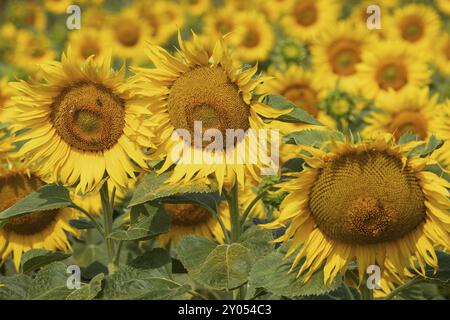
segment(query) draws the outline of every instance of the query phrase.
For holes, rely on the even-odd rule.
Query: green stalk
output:
[[[101,198],[102,207],[104,223],[104,230],[105,240],[108,257],[108,270],[110,274],[114,273],[118,268],[117,262],[115,258],[114,243],[110,236],[112,232],[113,224],[113,206],[111,203],[109,196],[108,185],[106,181],[101,188],[100,192]],[[114,197],[114,191],[113,193],[113,199]]]
[[[231,243],[233,243],[237,242],[240,236],[241,232],[241,225],[239,208],[238,195],[238,186],[237,182],[236,182],[228,196],[228,200],[230,212],[231,228]]]

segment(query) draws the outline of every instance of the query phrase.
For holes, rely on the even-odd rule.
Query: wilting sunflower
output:
[[[307,71],[295,65],[290,65],[286,71],[279,71],[273,67],[269,67],[269,74],[274,78],[264,83],[262,87],[266,92],[275,93],[281,95],[288,100],[292,102],[298,107],[304,110],[313,116],[325,125],[332,127],[334,126],[333,122],[318,106],[320,101],[323,97],[324,92],[318,84],[323,77],[318,78],[318,74]],[[287,134],[294,131],[299,131],[305,129],[315,128],[318,126],[304,124],[290,123],[286,123],[280,127],[283,128],[283,134]],[[280,121],[273,121],[272,125],[280,125]]]
[[[255,12],[246,11],[236,15],[236,19],[238,26],[237,30],[240,40],[239,44],[235,50],[237,58],[241,61],[252,62],[265,60],[273,47],[275,38],[273,29],[262,14]]]
[[[435,44],[437,48],[436,50],[433,50],[433,58],[432,63],[435,63],[441,73],[445,75],[450,75],[450,33],[441,33],[441,36],[439,36],[439,40]]]
[[[361,61],[362,52],[374,41],[373,36],[368,32],[366,27],[355,26],[350,22],[341,22],[323,32],[315,44],[312,48],[313,64],[317,74],[321,76],[317,78],[317,86],[324,89],[334,89],[338,83],[340,88],[351,93],[356,93],[359,89],[359,78],[356,67]]]
[[[325,284],[329,283],[337,274],[344,274],[350,261],[356,260],[361,279],[369,265],[378,265],[382,270],[386,269],[404,276],[408,267],[423,274],[427,265],[437,268],[437,259],[434,249],[434,244],[448,249],[450,245],[450,223],[448,211],[450,207],[449,191],[450,183],[425,168],[431,159],[405,155],[422,142],[412,142],[402,145],[395,145],[390,136],[358,143],[335,141],[323,146],[324,150],[305,146],[304,150],[308,154],[302,156],[308,166],[300,173],[293,175],[293,179],[281,185],[281,189],[290,192],[281,205],[281,214],[278,220],[268,225],[271,229],[288,225],[286,233],[277,240],[284,243],[292,238],[288,256],[300,249],[294,261],[293,268],[305,257],[298,274],[306,272],[305,281],[309,279],[313,273],[323,266]]]
[[[414,4],[410,4],[403,7],[396,9],[393,15],[386,19],[384,28],[387,30],[387,36],[395,40],[399,40],[411,45],[413,50],[422,50],[421,54],[427,54],[431,48],[435,44],[434,42],[441,28],[440,18],[430,6]]]
[[[365,137],[373,138],[380,134],[387,133],[393,134],[397,140],[406,133],[412,133],[422,140],[428,139],[435,130],[434,122],[436,118],[438,95],[436,94],[430,97],[428,88],[420,89],[412,88],[399,93],[391,91],[377,99],[377,106],[381,112],[373,112],[363,120],[368,124],[364,129],[362,133]]]
[[[419,88],[425,86],[430,82],[431,72],[424,59],[409,48],[405,43],[397,41],[385,41],[372,44],[362,55],[362,61],[357,67],[361,88],[363,88],[362,93],[366,98],[375,98],[377,95],[386,93],[390,89],[397,91],[401,91],[411,87]]]
[[[104,44],[113,47],[114,54],[121,58],[134,60],[132,61],[139,64],[145,57],[144,51],[145,43],[150,40],[150,34],[151,30],[147,26],[145,21],[139,17],[139,13],[134,7],[121,12],[111,18],[111,22],[109,30],[109,40]]]
[[[327,28],[335,24],[338,17],[339,6],[337,4],[334,0],[296,0],[291,3],[287,12],[281,20],[284,32],[289,35],[293,36],[305,41],[311,41],[316,38]]]
[[[115,72],[111,71],[111,56],[107,55],[100,59],[89,59],[80,66],[70,50],[62,58],[62,62],[52,62],[41,66],[45,83],[28,83],[24,81],[12,83],[17,92],[13,99],[14,105],[11,111],[14,115],[13,129],[17,132],[27,128],[31,129],[17,136],[17,141],[25,141],[15,156],[24,158],[27,164],[33,165],[40,175],[76,188],[77,193],[89,192],[101,183],[103,178],[109,177],[115,185],[126,187],[129,177],[134,178],[135,172],[147,167],[146,158],[141,148],[150,147],[152,134],[142,122],[143,118],[147,113],[145,100],[138,98],[126,86],[124,68]]]
[[[29,72],[34,73],[39,70],[39,65],[53,60],[56,54],[51,48],[49,40],[45,34],[34,34],[28,31],[21,30],[17,36],[15,49],[11,57],[11,62],[17,66]]]
[[[217,218],[215,218],[209,210],[196,204],[186,203],[179,203],[175,204],[169,203],[164,203],[163,205],[165,212],[171,217],[171,226],[169,232],[168,232],[157,237],[157,240],[160,246],[166,247],[170,244],[175,245],[184,237],[188,235],[198,235],[209,239],[218,241],[220,243],[224,243],[225,237],[223,230]],[[229,212],[227,207],[226,202],[222,202],[219,207],[218,211],[218,215],[226,229],[230,228]]]
[[[71,246],[67,238],[66,232],[78,235],[78,231],[69,225],[69,220],[77,218],[72,210],[64,208],[44,211],[37,211],[20,217],[12,218],[0,229],[0,250],[3,261],[12,254],[16,269],[19,270],[22,253],[32,249],[62,250],[65,251],[70,250]],[[19,169],[14,169],[11,171],[0,173],[0,212],[4,211],[26,196],[44,186],[46,184],[33,173],[29,174],[25,170]]]
[[[152,122],[158,124],[156,131],[160,139],[156,152],[152,155],[156,159],[166,159],[159,172],[165,172],[174,165],[174,172],[169,181],[173,183],[186,183],[195,177],[200,178],[215,175],[221,190],[225,177],[233,184],[236,180],[243,185],[246,169],[255,177],[259,174],[258,170],[262,168],[261,162],[253,157],[257,150],[263,150],[259,139],[250,144],[251,135],[247,132],[267,128],[261,117],[276,118],[291,111],[291,109],[276,110],[255,99],[253,93],[266,78],[262,77],[254,77],[257,71],[257,66],[242,71],[232,60],[223,41],[217,41],[211,56],[204,48],[195,33],[190,43],[183,42],[179,35],[180,58],[174,57],[158,46],[149,46],[147,53],[156,68],[151,69],[135,68],[134,86],[141,88],[141,93],[151,99]],[[222,141],[222,146],[211,150],[203,145],[202,138],[207,131],[215,133],[214,140],[218,147]],[[226,149],[226,130],[236,132],[236,139],[228,139],[229,145]]]
[[[78,61],[83,62],[93,54],[96,58],[110,51],[110,48],[106,48],[104,44],[106,39],[106,33],[102,30],[95,28],[84,28],[70,32],[68,46],[70,46],[73,50],[74,57],[78,59]]]

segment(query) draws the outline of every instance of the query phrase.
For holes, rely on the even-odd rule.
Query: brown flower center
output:
[[[399,239],[413,230],[424,221],[426,209],[424,203],[425,199],[418,181],[413,172],[408,166],[404,167],[402,161],[396,156],[384,152],[372,151],[354,152],[339,156],[321,169],[310,194],[309,207],[317,225],[324,234],[332,239],[351,244],[372,244]]]
[[[424,25],[423,21],[421,17],[416,15],[412,15],[410,16],[404,17],[400,23],[400,27],[402,38],[407,41],[411,42],[415,42],[419,40],[423,37],[424,31]]]
[[[407,70],[405,66],[402,62],[398,61],[390,61],[383,64],[378,68],[376,75],[376,80],[380,88],[387,90],[391,88],[395,90],[400,90],[408,81],[408,77]]]
[[[13,172],[0,177],[0,212],[4,211],[26,196],[37,190],[46,184],[37,177],[33,175],[29,177],[23,173]],[[31,213],[23,216],[13,218],[8,221],[3,228],[6,232],[13,232],[20,235],[33,235],[41,232],[50,226],[56,219],[60,212],[59,210],[52,210],[48,211],[44,211]]]
[[[329,52],[328,56],[330,64],[334,73],[341,76],[348,76],[356,73],[356,64],[360,62],[361,60],[360,56],[361,54],[360,44],[356,42],[351,40],[342,39],[333,43],[329,48]]]
[[[107,150],[113,147],[122,135],[125,124],[125,118],[124,101],[103,85],[89,82],[81,82],[63,90],[55,99],[52,108],[51,118],[56,131],[66,143],[73,147],[83,151],[89,151],[94,152]]]
[[[284,97],[309,113],[315,117],[317,117],[319,111],[317,107],[318,99],[317,92],[306,83],[297,83],[299,84],[294,84],[287,87],[282,93]]]
[[[141,30],[139,26],[136,22],[131,19],[123,19],[115,25],[115,35],[117,40],[124,46],[128,47],[132,47],[136,45],[139,41],[141,34]]]
[[[211,213],[205,208],[197,205],[191,204],[169,204],[164,204],[164,208],[171,218],[173,225],[182,226],[195,226],[203,223],[207,221],[211,217]]]
[[[428,134],[428,125],[426,120],[423,116],[419,111],[405,111],[399,113],[394,116],[389,126],[389,132],[393,133],[396,139],[398,139],[404,134],[409,132],[417,135],[422,140],[427,138]]]
[[[306,27],[310,26],[316,22],[318,18],[318,11],[314,1],[297,1],[294,8],[294,16],[298,24],[303,26]]]

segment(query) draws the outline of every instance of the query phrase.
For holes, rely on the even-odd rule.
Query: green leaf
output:
[[[247,282],[252,263],[252,256],[249,249],[240,244],[236,243],[229,245],[218,245],[204,238],[192,236],[189,236],[182,239],[177,247],[178,256],[192,279],[207,287],[218,290],[231,290],[240,286]]]
[[[27,294],[28,299],[43,300],[63,300],[73,291],[67,288],[67,281],[68,277],[67,270],[67,266],[61,262],[53,262],[40,270],[31,281]]]
[[[166,214],[164,210],[145,205],[141,205],[132,208],[132,218],[130,227],[126,230],[118,230],[111,233],[110,238],[117,240],[123,240],[127,241],[132,240],[139,240],[150,239],[168,231],[170,227],[170,217]]]
[[[0,300],[23,300],[27,298],[27,292],[31,282],[31,278],[27,275],[21,274],[17,274],[9,277],[4,276],[0,276]]]
[[[143,270],[134,268],[126,265],[121,267],[117,272],[105,278],[105,284],[101,297],[104,299],[125,299],[129,300],[134,299],[172,299],[183,294],[191,289],[189,286],[177,283],[169,279],[168,278],[167,274],[163,274],[160,270],[153,270],[149,269]]]
[[[102,273],[97,275],[91,280],[89,284],[85,285],[69,294],[66,298],[66,300],[91,300],[95,298],[99,294],[102,289],[102,282],[106,276]]]
[[[161,248],[156,248],[152,250],[144,253],[143,255],[139,256],[129,263],[130,266],[137,269],[150,269],[159,268],[165,265],[170,264],[172,260],[169,253],[165,250]]]
[[[434,151],[438,149],[443,145],[444,141],[436,138],[433,134],[428,140],[427,144],[422,144],[418,146],[412,150],[408,153],[408,156],[415,156],[426,157],[433,153]]]
[[[406,133],[402,135],[398,141],[398,144],[405,144],[409,142],[416,141],[417,141],[418,136],[410,132],[406,132]]]
[[[69,222],[70,226],[71,226],[77,229],[82,230],[92,229],[96,228],[95,226],[90,220],[86,219],[80,219],[76,220],[70,220]]]
[[[308,282],[304,283],[304,276],[297,277],[297,272],[301,266],[301,262],[291,273],[288,273],[291,267],[293,260],[293,256],[288,259],[284,259],[285,255],[279,252],[273,252],[257,262],[253,267],[250,274],[249,285],[255,288],[263,288],[274,295],[287,297],[291,298],[303,296],[320,295],[330,292],[338,288],[341,282],[340,278],[336,278],[330,285],[325,285],[323,278],[323,271],[319,271],[314,274]]]
[[[344,135],[337,131],[314,130],[306,130],[295,132],[290,133],[283,137],[284,142],[288,144],[304,145],[308,145],[314,147],[321,147],[322,144],[331,140],[337,140],[341,141],[344,139]]]
[[[255,262],[270,253],[274,250],[275,246],[273,242],[273,236],[271,231],[260,227],[255,225],[245,231],[240,237],[239,241],[244,247],[248,248],[253,260]]]
[[[439,282],[446,283],[450,284],[450,256],[449,254],[442,251],[436,251],[436,255],[438,259],[438,266],[439,266],[436,272],[433,268],[429,267],[427,269],[427,274],[430,278]]]
[[[194,203],[206,208],[210,210],[213,214],[217,214],[218,203],[222,200],[222,196],[217,191],[210,193],[198,193],[186,195],[171,196],[164,199],[164,202],[173,203]]]
[[[64,260],[71,256],[71,254],[67,254],[62,252],[52,252],[44,250],[40,250],[31,257],[25,260],[22,265],[22,269],[24,273],[29,273],[37,270],[51,263]],[[30,254],[28,253],[37,250],[33,250],[26,253]]]
[[[194,182],[187,184],[182,183],[180,184],[170,184],[166,183],[167,179],[171,176],[171,172],[166,172],[158,176],[154,171],[145,176],[137,187],[130,202],[129,207],[131,207],[158,199],[175,195],[185,194],[206,193],[217,191],[217,187],[215,183],[208,185],[203,182]]]
[[[272,107],[279,110],[293,108],[293,110],[289,113],[281,116],[277,119],[279,120],[287,122],[304,123],[316,125],[323,125],[311,115],[307,112],[297,106],[280,95],[268,95],[263,98],[263,103]]]
[[[52,210],[71,206],[72,202],[69,195],[69,191],[64,187],[54,184],[49,184],[32,193],[13,205],[13,206],[0,213],[0,220],[6,220],[15,217],[22,216],[26,214],[38,211]]]

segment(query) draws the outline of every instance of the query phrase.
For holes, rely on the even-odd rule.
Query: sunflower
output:
[[[91,28],[102,29],[107,23],[109,17],[107,12],[99,7],[93,6],[94,7],[89,7],[83,10],[83,14],[82,19],[83,28]]]
[[[258,10],[264,13],[268,20],[272,22],[276,22],[283,16],[287,13],[293,1],[294,0],[256,0],[256,4],[258,8]]]
[[[230,5],[220,9],[205,16],[203,20],[204,22],[203,33],[209,37],[214,39],[218,39],[226,35],[226,41],[230,46],[234,46],[238,45],[240,41],[242,36],[242,32],[239,32],[239,25],[235,13],[234,9]]]
[[[0,122],[5,122],[6,117],[5,114],[7,110],[6,109],[9,102],[13,93],[11,88],[9,87],[8,82],[8,78],[6,77],[2,77],[4,78],[0,78]]]
[[[433,50],[434,55],[433,56],[433,63],[435,63],[441,73],[445,75],[450,75],[450,33],[442,33],[438,40],[436,44],[437,48],[436,50]]]
[[[288,256],[300,249],[297,254],[291,270],[304,259],[298,274],[305,274],[305,281],[309,280],[312,275],[323,266],[325,284],[329,283],[339,274],[343,275],[351,261],[357,261],[360,279],[364,277],[367,266],[378,265],[382,271],[389,270],[404,278],[408,273],[406,267],[424,275],[426,264],[438,269],[434,245],[449,249],[450,245],[450,221],[448,211],[450,207],[449,191],[450,183],[433,173],[426,170],[426,166],[433,160],[416,156],[406,156],[409,151],[422,143],[416,141],[401,145],[394,144],[391,136],[356,143],[345,141],[334,141],[325,145],[320,149],[304,146],[303,158],[308,166],[303,171],[292,175],[293,179],[280,185],[281,189],[290,192],[281,205],[281,214],[278,220],[266,226],[270,228],[277,228],[288,225],[285,234],[276,241],[285,242],[292,239]]]
[[[273,47],[275,38],[273,29],[272,28],[263,15],[254,11],[246,11],[236,15],[236,19],[238,26],[238,36],[241,40],[235,50],[237,59],[241,61],[250,62],[261,61],[266,59]]]
[[[64,208],[44,211],[38,211],[22,216],[9,219],[5,225],[0,230],[0,249],[3,261],[12,254],[16,269],[19,270],[22,253],[32,249],[45,249],[54,251],[59,250],[67,251],[71,249],[70,243],[67,238],[66,232],[77,235],[78,231],[69,225],[69,220],[77,218],[72,210]],[[0,212],[4,211],[29,194],[34,192],[46,184],[33,173],[29,174],[23,169],[14,169],[0,174]]]
[[[358,28],[359,27],[367,28],[367,22],[371,20],[368,19],[373,15],[373,12],[367,12],[368,7],[374,5],[379,7],[380,11],[381,21],[381,29],[375,29],[369,30],[372,34],[381,38],[385,38],[385,29],[383,25],[384,19],[386,17],[389,15],[389,10],[395,3],[396,5],[396,0],[362,0],[360,3],[352,7],[352,11],[348,20],[355,24]]]
[[[14,23],[16,27],[33,28],[38,31],[42,31],[46,28],[47,20],[45,12],[42,7],[35,3],[27,1],[28,2],[20,1],[11,2],[7,9],[8,20]]]
[[[147,25],[144,19],[139,18],[139,13],[133,6],[132,8],[122,11],[111,18],[109,33],[109,40],[104,43],[113,48],[114,54],[123,59],[130,59],[135,63],[141,62],[145,57],[144,51],[145,43],[150,40],[150,34],[151,30]]]
[[[356,66],[363,95],[368,98],[375,98],[377,95],[386,93],[390,89],[399,92],[411,87],[421,87],[425,86],[429,83],[431,76],[431,71],[422,57],[414,53],[404,42],[394,41],[381,41],[371,45],[362,55],[362,62]]]
[[[171,226],[168,232],[157,237],[157,241],[161,247],[166,247],[170,244],[176,246],[181,239],[188,235],[198,235],[218,242],[222,244],[225,240],[225,235],[221,226],[217,218],[213,216],[209,210],[199,205],[190,203],[179,203],[175,204],[171,203],[164,203],[163,207],[165,211],[171,218]],[[218,216],[221,220],[225,228],[230,229],[230,220],[228,208],[224,201],[219,205]]]
[[[87,27],[79,30],[73,30],[69,35],[68,47],[69,45],[73,50],[74,57],[78,59],[78,61],[83,62],[92,55],[96,57],[103,55],[111,49],[109,48],[105,48],[104,43],[106,35],[104,31],[95,28],[91,28]]]
[[[135,68],[134,86],[141,88],[141,93],[152,99],[150,109],[153,114],[151,122],[159,124],[156,130],[160,139],[156,152],[151,156],[156,159],[166,159],[158,172],[165,172],[175,164],[170,183],[187,183],[195,177],[200,178],[214,175],[219,183],[219,189],[221,191],[225,177],[234,184],[236,177],[239,184],[244,184],[246,171],[257,177],[262,166],[259,160],[249,161],[255,151],[263,147],[257,142],[249,143],[252,138],[249,129],[257,130],[267,128],[261,117],[276,118],[291,111],[291,109],[276,110],[262,103],[260,99],[255,100],[253,93],[266,78],[262,77],[254,77],[257,71],[257,66],[244,70],[240,69],[231,58],[222,40],[216,42],[212,55],[205,50],[197,36],[193,33],[193,40],[189,43],[184,43],[179,34],[180,53],[182,57],[178,58],[172,56],[160,47],[151,45],[146,52],[155,66],[153,69]],[[219,135],[216,146],[223,145],[212,150],[198,141],[198,136],[215,129],[214,134]],[[227,131],[234,130],[236,139],[227,139],[229,144],[225,150],[224,138]],[[192,143],[188,136],[194,137],[197,142]],[[195,159],[190,158],[194,153]]]
[[[426,5],[412,4],[396,9],[393,15],[388,18],[384,27],[388,31],[387,36],[394,40],[398,40],[403,41],[408,44],[412,45],[414,49],[419,50],[422,48],[422,54],[429,52],[434,44],[435,39],[440,31],[441,26],[439,17],[431,7]]]
[[[281,95],[293,103],[298,107],[304,110],[324,124],[330,127],[335,127],[334,122],[318,107],[319,103],[324,96],[324,92],[318,84],[322,78],[317,76],[318,74],[303,69],[295,65],[291,65],[283,72],[278,70],[273,66],[269,67],[268,75],[273,76],[273,79],[266,81],[262,87],[265,92],[275,93]],[[273,128],[281,126],[283,135],[294,131],[298,131],[306,129],[317,128],[317,126],[304,124],[290,123],[283,124],[278,121],[272,121]]]
[[[281,20],[284,32],[289,35],[296,37],[304,41],[309,42],[316,38],[327,28],[335,24],[338,17],[339,6],[337,4],[334,0],[294,0],[290,5],[287,13]]]
[[[362,52],[374,41],[373,36],[368,32],[366,27],[356,26],[349,22],[340,22],[324,32],[312,48],[313,63],[316,73],[322,76],[317,78],[317,85],[324,89],[334,89],[338,83],[340,88],[351,93],[357,93],[359,86],[359,78],[356,67],[361,61]]]
[[[393,134],[397,140],[404,134],[409,132],[415,134],[419,139],[424,140],[428,139],[435,129],[434,124],[437,107],[438,95],[436,94],[430,97],[428,88],[418,89],[413,88],[399,93],[391,91],[377,99],[377,106],[381,112],[374,112],[364,119],[367,124],[362,133],[366,137],[373,138],[380,134],[387,133]]]
[[[37,72],[40,64],[53,60],[56,54],[52,49],[48,38],[43,34],[35,34],[21,29],[17,36],[17,41],[14,52],[12,53],[11,62],[20,68],[33,74]]]
[[[437,137],[444,140],[444,145],[439,149],[435,153],[435,159],[442,163],[446,168],[450,170],[450,101],[447,101],[447,103],[440,106],[440,108],[436,108],[435,112],[436,114],[433,124],[433,127],[436,133]]]
[[[23,145],[14,156],[26,159],[25,163],[34,166],[40,175],[68,186],[76,188],[76,192],[84,194],[96,188],[105,177],[110,178],[113,184],[126,188],[129,177],[134,178],[135,172],[147,167],[146,157],[140,147],[150,147],[152,133],[142,120],[147,113],[145,100],[139,98],[126,87],[124,68],[115,72],[111,71],[111,56],[107,55],[99,60],[87,59],[84,64],[79,65],[70,49],[67,54],[63,54],[62,62],[52,62],[42,66],[44,83],[28,83],[24,81],[12,83],[17,93],[12,98],[14,104],[10,112],[14,114],[13,130],[17,132],[27,128],[32,129],[16,136],[17,141],[22,141]]]

